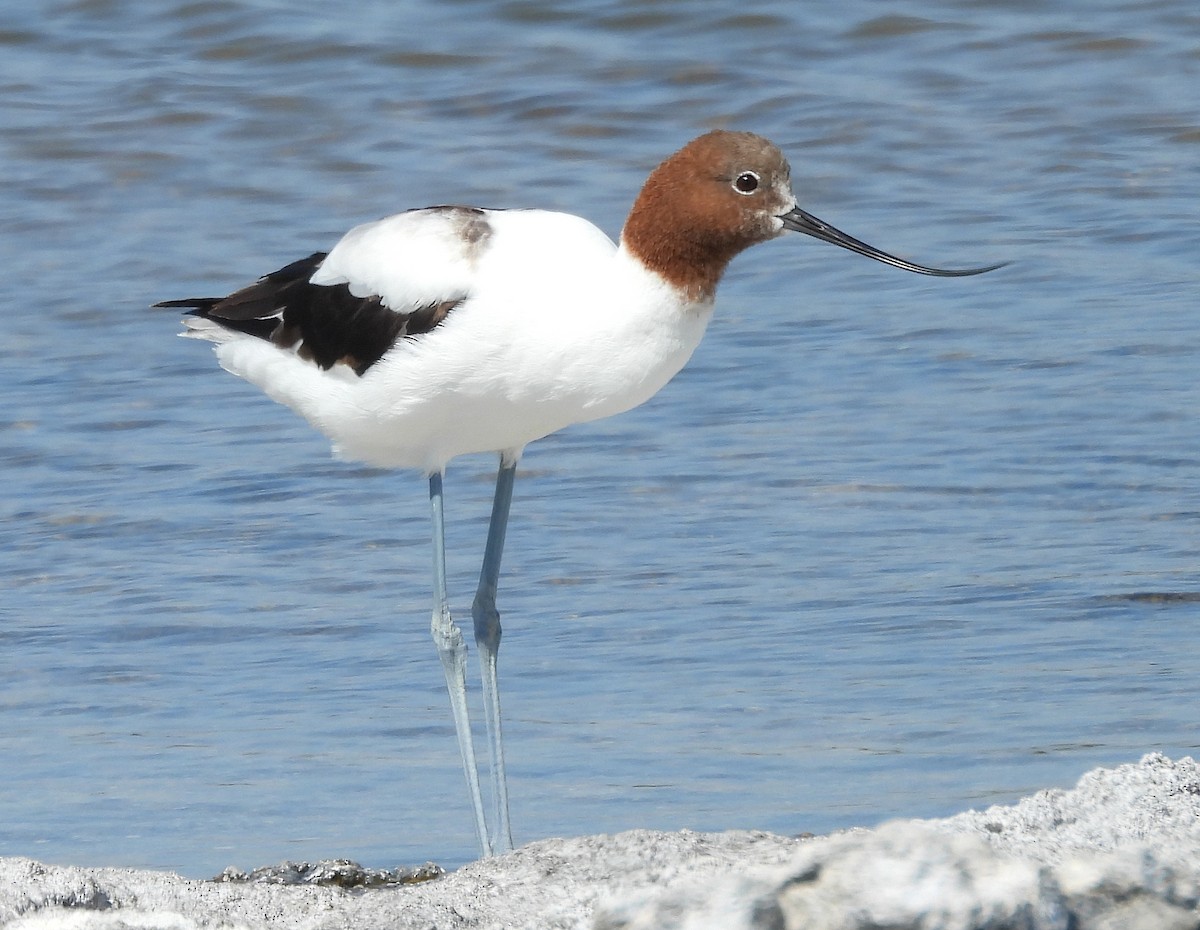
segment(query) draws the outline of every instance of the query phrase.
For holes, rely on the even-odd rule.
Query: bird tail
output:
[[[182,309],[187,311],[184,336],[222,343],[242,334],[270,341],[280,323],[289,291],[296,286],[305,284],[326,257],[326,252],[317,252],[263,277],[253,284],[225,297],[188,298],[164,301],[154,304],[153,308]]]
[[[240,338],[245,338],[245,333],[222,324],[219,320],[210,317],[197,315],[189,315],[184,317],[182,321],[184,329],[178,334],[185,338],[201,339],[220,344],[233,341]]]

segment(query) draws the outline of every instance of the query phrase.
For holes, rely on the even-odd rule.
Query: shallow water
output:
[[[712,4],[484,2],[366,4],[354,18],[289,3],[83,1],[9,11],[0,33],[0,240],[7,263],[0,345],[0,754],[0,853],[63,862],[167,868],[198,876],[285,859],[351,856],[372,865],[472,859],[475,844],[439,667],[428,638],[428,504],[422,479],[331,462],[325,442],[290,413],[219,370],[204,346],[174,338],[175,317],[146,309],[156,299],[227,291],[331,242],[352,223],[434,201],[571,209],[614,233],[648,169],[689,137],[716,125],[759,130],[787,149],[805,208],[878,246],[930,264],[1014,263],[981,279],[919,279],[797,236],[754,249],[730,269],[709,334],[688,368],[653,402],[620,418],[569,430],[530,447],[519,480],[500,599],[506,625],[501,665],[516,840],[646,827],[818,831],[1005,801],[1156,748],[1174,756],[1197,750],[1200,494],[1198,264],[1200,18],[1188,3],[912,3],[898,16],[864,5],[811,10],[792,3]],[[494,463],[484,456],[455,462],[447,479],[452,586],[465,616],[481,549]]]

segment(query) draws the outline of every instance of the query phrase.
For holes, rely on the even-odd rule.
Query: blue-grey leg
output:
[[[497,674],[497,655],[501,637],[501,627],[496,604],[497,586],[517,464],[502,456],[497,478],[493,505],[478,588],[472,606],[476,644],[478,648],[492,767],[492,785],[496,816],[495,848],[497,852],[512,849],[501,723],[501,713]]]
[[[492,848],[487,829],[468,713],[465,676],[466,646],[462,633],[451,617],[446,586],[445,549],[442,473],[431,474],[429,481],[433,520],[434,578],[434,598],[431,631],[444,670],[464,771],[473,803],[478,840],[484,857],[492,854]]]

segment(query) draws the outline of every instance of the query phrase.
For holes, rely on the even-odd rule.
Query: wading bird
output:
[[[582,217],[533,209],[499,210],[441,205],[408,211],[353,228],[327,254],[318,252],[290,264],[225,297],[165,301],[155,306],[188,309],[185,335],[212,341],[221,366],[298,412],[333,441],[338,456],[379,466],[419,469],[428,476],[433,522],[433,638],[442,661],[482,854],[512,848],[496,668],[501,631],[495,598],[516,466],[527,444],[562,428],[626,411],[650,399],[682,368],[698,345],[712,315],[717,284],[731,259],[748,247],[794,230],[908,271],[947,277],[979,274],[1001,266],[946,270],[913,264],[857,240],[800,209],[791,189],[789,164],[775,144],[747,132],[712,131],[693,140],[652,171],[631,209],[617,245]],[[484,812],[467,709],[464,636],[451,617],[446,589],[443,516],[443,474],[455,455],[496,451],[500,462],[480,578],[471,613],[481,667],[495,811],[491,833]]]

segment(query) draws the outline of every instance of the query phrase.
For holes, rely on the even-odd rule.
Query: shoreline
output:
[[[0,925],[17,930],[89,930],[298,927],[331,930],[358,928],[595,928],[599,930],[775,930],[886,927],[957,930],[1009,927],[1088,930],[1195,930],[1200,927],[1200,769],[1195,761],[1149,754],[1136,763],[1086,772],[1074,788],[1041,790],[1013,805],[968,811],[940,820],[900,820],[825,836],[796,838],[755,831],[707,833],[636,830],[614,835],[542,840],[429,880],[367,889],[314,884],[192,880],[167,872],[46,865],[23,857],[0,857]]]

